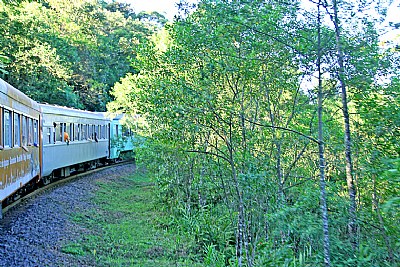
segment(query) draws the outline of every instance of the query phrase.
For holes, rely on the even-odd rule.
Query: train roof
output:
[[[46,104],[41,103],[40,106],[43,113],[43,114],[64,115],[74,117],[82,118],[95,119],[106,120],[110,120],[101,113],[103,112],[94,112],[67,107],[54,105]]]
[[[27,107],[35,110],[39,112],[40,111],[40,107],[38,103],[30,98],[22,92],[12,86],[0,78],[0,104],[13,108],[20,110],[23,109],[21,105],[26,108]]]
[[[122,113],[123,114],[119,114],[110,112],[98,112],[102,114],[103,114],[104,117],[109,120],[114,121],[118,121],[122,119],[122,118],[126,116],[126,114]]]

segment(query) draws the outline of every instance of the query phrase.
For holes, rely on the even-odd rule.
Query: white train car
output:
[[[69,176],[72,171],[82,170],[96,167],[100,163],[104,163],[109,156],[110,149],[109,144],[109,126],[110,120],[104,117],[103,114],[64,107],[44,104],[41,104],[43,127],[43,166],[42,174],[45,183],[51,180],[52,176],[64,177]]]

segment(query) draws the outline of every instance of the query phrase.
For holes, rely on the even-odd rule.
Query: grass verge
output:
[[[136,173],[129,176],[119,178],[118,180],[99,183],[99,189],[94,200],[98,207],[84,213],[77,213],[72,216],[72,220],[80,227],[87,230],[89,234],[84,236],[81,241],[66,244],[61,251],[80,257],[86,257],[97,266],[203,266],[195,262],[196,257],[191,255],[188,240],[169,229],[161,227],[160,221],[167,219],[165,214],[157,209],[152,195],[153,187],[149,178],[143,174]]]

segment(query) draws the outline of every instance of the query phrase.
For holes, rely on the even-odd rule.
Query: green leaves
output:
[[[10,62],[8,57],[0,54],[0,75],[4,77],[4,74],[8,74],[8,70],[7,72],[6,69],[5,69],[8,63]]]
[[[248,265],[321,265],[323,247],[320,224],[319,193],[316,178],[319,169],[317,145],[309,140],[317,136],[315,84],[301,82],[315,75],[317,54],[317,24],[314,14],[306,13],[295,4],[270,1],[227,1],[203,0],[195,12],[167,27],[167,31],[155,36],[136,50],[135,67],[140,74],[130,75],[113,88],[114,102],[108,106],[114,110],[141,114],[147,126],[140,131],[147,136],[146,167],[157,177],[159,197],[170,211],[177,225],[190,225],[184,229],[192,236],[208,237],[201,239],[206,261],[241,262]],[[376,33],[371,25],[367,22],[350,26],[358,30],[342,32],[346,69],[345,78],[350,90],[350,106],[355,166],[359,196],[360,209],[358,213],[380,225],[379,218],[371,205],[373,188],[372,175],[385,172],[391,166],[383,160],[395,157],[398,149],[395,139],[398,130],[397,93],[399,87],[396,79],[384,86],[374,82],[379,73],[396,73],[389,60],[393,55],[383,55],[378,46]],[[335,51],[335,32],[327,25],[321,25],[322,75],[323,132],[326,158],[327,200],[331,223],[333,265],[350,265],[355,263],[347,231],[347,191],[345,185],[345,167],[341,107],[337,86],[337,61]],[[359,254],[359,262],[377,263],[389,254],[377,253],[371,256],[365,255],[372,251],[385,251],[383,235],[372,226],[363,223],[359,238],[364,247]],[[398,190],[388,175],[379,175],[374,186],[384,202],[394,203],[387,211],[392,212],[397,200],[390,201]],[[224,222],[212,217],[226,214],[212,212],[222,207],[226,208],[228,227],[218,232],[232,232],[235,238],[221,237],[209,225],[215,225],[215,229],[223,229]],[[381,214],[385,225],[391,234],[395,232],[396,224],[387,214]],[[374,245],[368,246],[369,239],[377,240]],[[371,160],[373,151],[377,151],[375,161]],[[227,251],[243,251],[236,255]],[[223,239],[228,246],[222,249]]]
[[[106,105],[111,99],[109,92],[114,83],[129,72],[137,72],[131,65],[131,60],[135,61],[134,50],[139,43],[146,39],[161,26],[138,20],[135,14],[126,6],[108,6],[96,0],[82,0],[71,2],[51,1],[22,1],[16,5],[7,4],[0,6],[0,35],[0,53],[11,60],[7,66],[1,65],[1,72],[8,82],[19,88],[36,100],[50,103],[67,105],[92,110],[105,111]]]

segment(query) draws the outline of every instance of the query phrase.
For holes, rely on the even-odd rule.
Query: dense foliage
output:
[[[398,44],[381,45],[377,24],[386,11],[388,1],[342,0],[295,1],[269,0],[201,0],[194,11],[184,0],[178,4],[183,14],[170,25],[160,13],[134,13],[129,5],[113,1],[87,0],[48,0],[26,1],[0,0],[0,76],[38,101],[102,111],[107,107],[112,111],[131,113],[134,120],[128,122],[137,133],[146,137],[137,152],[137,158],[156,179],[158,203],[170,216],[170,221],[163,224],[187,235],[192,247],[188,250],[201,256],[205,266],[354,266],[398,266],[400,262],[400,146],[400,73]],[[364,11],[372,8],[378,12],[374,17]]]
[[[159,200],[171,214],[171,225],[192,238],[198,252],[204,255],[204,264],[210,266],[321,266],[396,266],[400,263],[399,170],[400,161],[398,140],[400,123],[399,82],[399,56],[395,49],[380,46],[375,20],[359,12],[368,7],[369,1],[313,1],[313,9],[305,8],[297,1],[202,0],[192,14],[180,18],[141,47],[135,66],[139,72],[128,76],[115,86],[113,92],[116,100],[109,105],[111,109],[141,115],[141,122],[134,121],[136,130],[148,138],[138,157],[157,181]],[[383,0],[376,9],[381,11],[385,8]],[[329,216],[324,216],[324,204]]]
[[[37,101],[88,109],[88,110],[105,111],[106,105],[111,99],[109,92],[114,83],[130,72],[135,74],[136,70],[131,66],[131,62],[135,57],[134,50],[138,44],[152,35],[154,31],[166,22],[165,18],[158,13],[150,14],[143,13],[135,14],[129,5],[116,2],[108,2],[97,0],[64,1],[60,0],[36,1],[0,1],[0,75],[11,84]]]

